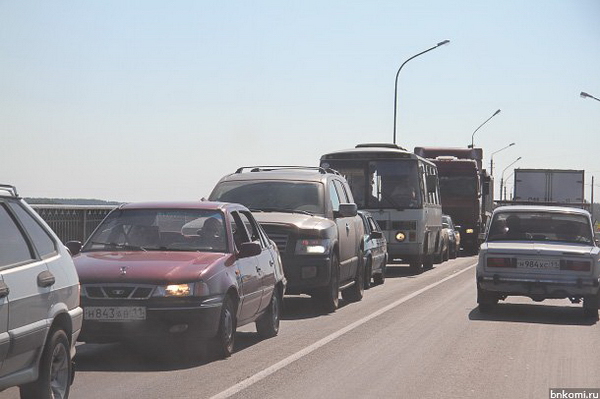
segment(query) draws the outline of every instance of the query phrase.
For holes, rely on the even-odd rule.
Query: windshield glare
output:
[[[322,184],[310,182],[278,181],[232,181],[220,183],[211,195],[210,199],[216,201],[240,203],[253,210],[301,212],[313,214],[324,215],[323,191]]]
[[[588,218],[582,215],[577,215],[543,212],[502,212],[495,215],[490,226],[487,241],[517,240],[522,241],[552,241],[576,243],[592,244],[593,240],[591,229]]]
[[[228,246],[223,214],[219,211],[190,209],[148,209],[144,210],[117,210],[110,213],[84,245],[82,251],[157,251],[194,251],[227,252]]]

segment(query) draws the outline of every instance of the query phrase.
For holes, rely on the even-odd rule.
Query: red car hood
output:
[[[231,254],[192,252],[159,252],[155,251],[141,252],[84,252],[73,258],[82,284],[91,283],[108,283],[112,282],[127,283],[140,283],[159,284],[192,282],[198,279],[200,275],[205,273],[214,265],[225,262]]]

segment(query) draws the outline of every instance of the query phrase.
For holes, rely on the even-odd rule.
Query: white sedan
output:
[[[574,303],[579,303],[583,298],[583,308],[585,316],[597,319],[600,302],[600,272],[599,255],[600,249],[595,242],[590,214],[582,209],[567,207],[537,206],[504,206],[495,209],[486,235],[486,239],[480,250],[476,274],[477,290],[477,301],[481,312],[488,312],[500,301],[509,296],[525,296],[537,301],[553,298],[568,298]]]

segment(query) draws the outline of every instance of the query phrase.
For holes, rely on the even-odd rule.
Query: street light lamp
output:
[[[504,174],[506,170],[520,160],[521,160],[522,157],[518,157],[517,159],[510,164],[505,168],[503,170],[501,175],[500,190],[500,199],[502,199],[503,190],[504,184]],[[504,199],[506,199],[505,196],[504,194]]]
[[[494,176],[493,175],[493,158],[494,154],[495,154],[512,146],[516,144],[514,142],[496,151],[491,154],[490,163],[490,175]]]
[[[477,131],[490,120],[495,116],[501,112],[501,111],[499,108],[496,112],[480,125],[472,134],[472,142],[470,146],[467,147],[469,148],[473,148],[474,146],[474,136]]]
[[[600,99],[593,96],[587,93],[582,91],[580,94],[581,97],[584,98],[590,98],[594,99],[598,101],[600,101]]]
[[[450,43],[449,39],[438,43],[434,46],[411,57],[402,63],[396,74],[395,78],[394,101],[394,110],[393,133],[393,143],[396,144],[396,131],[397,109],[397,102],[398,80],[399,74],[404,65],[409,61],[419,56],[439,47]]]

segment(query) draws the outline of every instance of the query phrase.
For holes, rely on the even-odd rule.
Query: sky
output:
[[[263,1],[162,1],[148,0],[56,1],[0,0],[0,183],[16,185],[22,197],[93,198],[118,201],[195,200],[208,196],[218,179],[244,165],[317,165],[322,154],[368,142],[392,142],[394,85],[396,71],[405,60],[447,39],[450,43],[406,62],[398,77],[397,144],[411,150],[416,146],[467,147],[474,131],[498,109],[502,110],[475,133],[473,143],[484,150],[484,163],[488,169],[492,152],[497,194],[501,176],[511,190],[513,168],[585,169],[586,173],[586,199],[590,200],[592,175],[600,188],[600,101],[580,97],[581,90],[600,98],[600,0],[519,0]]]

